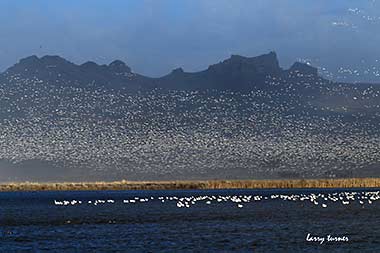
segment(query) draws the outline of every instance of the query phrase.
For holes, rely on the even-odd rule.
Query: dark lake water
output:
[[[0,193],[0,252],[184,252],[365,252],[380,252],[380,206],[378,189],[322,189],[320,190],[236,190],[154,191],[121,191]],[[324,238],[324,242],[307,240],[308,234],[309,238],[316,237]]]

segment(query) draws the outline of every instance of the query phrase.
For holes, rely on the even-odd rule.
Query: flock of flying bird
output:
[[[24,78],[16,74],[8,77],[10,85],[0,84],[0,158],[18,164],[31,160],[44,161],[61,168],[88,168],[88,173],[116,174],[122,177],[152,179],[163,177],[168,179],[231,178],[336,177],[377,175],[380,162],[380,109],[380,88],[375,85],[358,85],[330,82],[319,77],[311,76],[295,71],[286,76],[266,76],[265,86],[253,87],[251,92],[238,92],[218,90],[196,91],[154,89],[141,92],[128,92],[124,90],[98,87],[73,87],[60,80],[58,85],[49,85],[36,77],[32,79]]]

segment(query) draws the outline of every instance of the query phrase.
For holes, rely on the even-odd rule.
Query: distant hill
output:
[[[18,76],[25,79],[37,79],[49,84],[56,85],[67,85],[75,87],[103,87],[117,89],[125,89],[133,91],[159,88],[181,90],[204,90],[211,89],[224,90],[247,91],[254,89],[255,86],[262,86],[269,77],[283,78],[284,80],[302,77],[307,79],[314,78],[318,78],[317,69],[302,63],[295,63],[289,70],[283,70],[279,65],[276,53],[272,52],[267,54],[255,57],[245,57],[237,55],[233,55],[228,59],[216,64],[209,66],[207,70],[191,73],[185,72],[180,68],[174,70],[168,75],[158,78],[152,78],[137,74],[132,72],[130,68],[124,62],[117,60],[107,65],[99,65],[93,62],[87,62],[81,65],[77,65],[66,60],[58,56],[46,56],[39,58],[36,56],[31,56],[23,59],[13,66],[8,69],[2,74],[4,79],[11,79],[12,76]]]
[[[124,62],[117,60],[114,61],[108,65],[99,65],[93,62],[87,62],[81,65],[77,65],[66,60],[58,56],[46,56],[39,58],[36,56],[31,56],[20,60],[17,64],[16,64],[8,69],[2,74],[4,78],[8,79],[12,76],[18,76],[27,79],[37,79],[49,84],[58,85],[67,85],[76,87],[89,86],[101,86],[113,88],[118,88],[127,87],[131,89],[136,89],[141,83],[145,84],[148,79],[140,75],[131,72],[131,70]]]

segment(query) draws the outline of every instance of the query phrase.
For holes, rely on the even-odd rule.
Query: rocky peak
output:
[[[72,64],[65,59],[59,56],[55,55],[47,55],[45,56],[44,56],[39,59],[41,63],[46,64]]]
[[[233,55],[228,59],[218,64],[212,65],[208,68],[212,70],[222,71],[226,71],[238,73],[253,74],[271,74],[280,73],[282,70],[279,65],[276,53],[271,51],[270,53],[255,57],[246,57],[238,55]]]
[[[131,72],[131,68],[126,65],[123,61],[119,60],[116,60],[112,62],[108,65],[109,70],[114,73],[129,73]]]
[[[34,55],[22,59],[15,65],[7,69],[7,73],[16,73],[20,74],[33,73],[41,73],[55,69],[58,71],[65,71],[74,67],[76,65],[58,56],[45,56],[40,58]]]
[[[83,69],[88,70],[92,69],[96,69],[100,66],[96,63],[91,61],[87,61],[89,62],[86,62],[79,66]]]
[[[41,62],[40,61],[40,60],[36,55],[32,55],[32,56],[27,57],[20,60],[18,64],[25,65],[33,64]]]

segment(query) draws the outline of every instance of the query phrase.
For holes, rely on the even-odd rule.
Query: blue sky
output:
[[[47,54],[60,55],[73,62],[80,63],[90,60],[100,63],[108,63],[115,59],[122,59],[136,72],[152,76],[162,76],[177,67],[183,67],[187,71],[198,71],[233,54],[253,56],[275,50],[278,54],[282,66],[287,67],[296,60],[306,61],[325,69],[325,75],[332,71],[332,77],[339,79],[346,75],[348,79],[378,81],[380,77],[375,70],[380,69],[380,32],[380,3],[375,0],[321,0],[317,1],[307,0],[156,0],[75,0],[56,1],[42,0],[0,0],[0,70],[4,70],[21,58],[34,54],[41,56]]]

